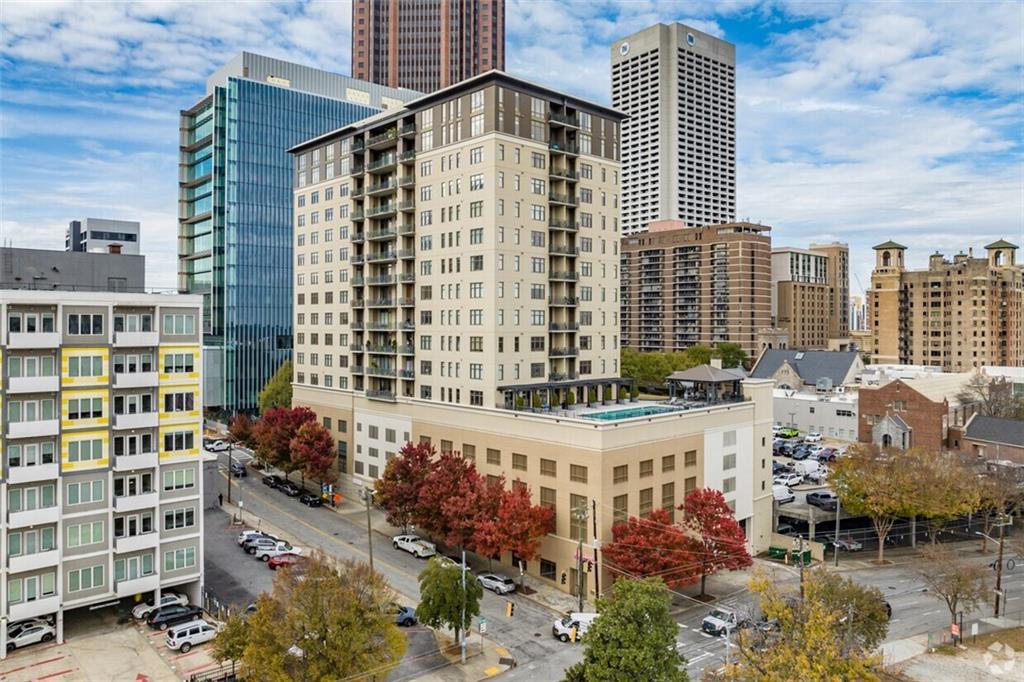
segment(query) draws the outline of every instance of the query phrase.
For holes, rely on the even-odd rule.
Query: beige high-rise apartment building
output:
[[[735,45],[685,25],[656,24],[616,42],[611,47],[612,106],[629,115],[622,128],[622,227],[624,235],[642,231],[653,221],[677,219],[692,227],[736,221],[736,102]]]
[[[868,295],[868,313],[875,364],[905,364],[937,366],[948,372],[962,372],[985,365],[1024,366],[1024,265],[1016,262],[1017,245],[1000,240],[986,245],[986,258],[975,258],[972,252],[956,254],[951,262],[938,252],[929,257],[928,268],[909,271],[905,265],[905,246],[892,241],[875,246],[876,262]]]
[[[712,346],[724,342],[738,343],[752,357],[759,352],[758,330],[771,326],[771,227],[750,223],[733,223],[694,228],[685,226],[681,220],[652,222],[647,231],[623,237],[621,262],[622,300],[622,341],[624,346],[642,351],[682,350],[696,344]]]
[[[847,244],[833,243],[825,245],[811,245],[809,249],[777,248],[772,250],[772,313],[776,326],[788,329],[790,336],[790,348],[820,350],[828,348],[830,339],[846,339],[849,334],[849,253]]]
[[[687,490],[710,484],[726,491],[756,548],[769,542],[771,498],[766,440],[771,422],[771,389],[755,381],[742,385],[743,399],[689,410],[633,402],[618,367],[619,337],[618,112],[499,72],[489,72],[295,147],[295,351],[294,402],[314,409],[338,440],[341,470],[363,485],[373,482],[405,442],[428,440],[442,451],[459,451],[483,473],[529,484],[535,501],[556,510],[555,529],[542,543],[541,559],[526,570],[567,590],[576,588],[576,543],[582,536],[590,553],[596,543],[609,540],[613,519],[680,504]],[[722,447],[737,455],[721,462]],[[593,595],[596,575],[583,589]]]

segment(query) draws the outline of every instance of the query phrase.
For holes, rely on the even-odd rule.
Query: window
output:
[[[189,547],[165,552],[164,557],[164,571],[170,571],[179,570],[195,566],[196,559],[195,555],[196,551],[194,547]]]
[[[735,491],[736,487],[736,477],[730,477],[723,479],[722,490],[723,493],[731,493]]]
[[[557,566],[554,562],[541,558],[539,565],[540,577],[554,581],[556,580],[557,570]]]
[[[474,174],[469,177],[470,187],[469,187],[471,191],[480,190],[484,188],[484,178],[483,174]]]
[[[30,602],[56,594],[55,585],[55,573],[51,572],[25,578],[12,578],[8,580],[8,604],[12,604],[24,602]]]
[[[195,333],[195,319],[194,315],[188,314],[164,314],[163,319],[163,333],[169,335],[191,335]]]
[[[616,484],[623,483],[628,481],[628,465],[618,465],[613,468],[613,483]]]
[[[97,419],[103,417],[102,406],[102,398],[73,398],[68,400],[68,420]]]
[[[123,374],[144,373],[154,371],[152,354],[148,353],[134,354],[119,354],[113,356],[114,374]]]
[[[639,466],[639,474],[641,478],[652,476],[654,471],[653,459],[646,460],[640,461]]]
[[[163,471],[163,491],[179,490],[193,488],[195,485],[195,471],[192,467],[168,471]]]
[[[470,373],[470,379],[479,380],[483,378],[483,365],[479,363],[470,363],[469,367]]]
[[[542,458],[540,461],[540,473],[545,476],[556,477],[556,461]]]
[[[697,450],[692,450],[690,451],[686,451],[684,455],[684,466],[687,467],[696,466],[697,462]]]
[[[640,518],[647,518],[651,513],[653,509],[653,487],[639,490],[639,514]]]
[[[114,566],[114,574],[115,582],[119,582],[127,580],[132,580],[142,576],[150,575],[154,573],[154,557],[151,553],[139,556],[131,557],[125,559],[115,559]]]
[[[696,489],[696,477],[689,477],[685,479],[684,486],[684,497],[692,492]]]
[[[662,485],[662,509],[666,511],[674,522],[675,510],[675,496],[674,491],[675,489],[673,481]]]
[[[484,260],[482,255],[475,255],[470,257],[470,271],[483,271],[483,266]]]
[[[531,152],[531,164],[534,168],[543,169],[546,167],[546,155],[542,153],[536,152]]]
[[[188,451],[194,448],[194,431],[177,431],[164,434],[164,451],[169,452]]]
[[[10,312],[8,315],[8,331],[12,333],[51,333],[55,331],[54,316],[52,313],[28,313]]]
[[[94,480],[90,481],[68,483],[66,488],[67,494],[66,504],[70,506],[95,502],[102,502],[104,498],[104,480]]]
[[[586,496],[572,494],[570,497],[570,508],[571,512],[570,519],[570,538],[573,540],[586,539],[587,535],[587,515],[588,509]]]
[[[104,541],[104,521],[97,521],[88,523],[72,525],[67,526],[67,547],[71,548],[93,544],[98,544]]]
[[[56,550],[56,529],[51,527],[41,528],[41,529],[13,532],[8,534],[8,557],[27,555]]]
[[[543,205],[532,204],[531,207],[531,219],[541,221],[545,220],[546,210]]]
[[[7,404],[8,409],[9,421],[12,423],[44,421],[52,420],[56,418],[54,400],[50,398],[35,400],[23,400],[11,401]]]
[[[723,470],[730,470],[736,468],[736,453],[732,453],[724,455],[723,460]]]
[[[516,470],[527,471],[527,461],[528,463],[527,455],[519,453],[512,453],[512,468]]]
[[[624,523],[628,521],[628,495],[624,494],[613,497],[613,524]]]
[[[470,150],[470,164],[477,164],[482,162],[483,151],[483,147],[475,147]]]
[[[55,365],[55,357],[48,355],[43,356],[16,356],[8,358],[8,370],[9,376],[13,378],[28,377],[39,377],[56,376]]]
[[[152,315],[147,313],[142,314],[115,314],[114,319],[114,332],[148,332],[152,331]]]
[[[192,527],[196,525],[195,516],[195,509],[191,507],[168,510],[164,510],[164,530],[174,530],[184,528]]]
[[[531,178],[530,184],[531,186],[531,192],[535,194],[542,195],[546,194],[547,191],[546,186],[546,181],[542,179],[536,178]]]
[[[472,228],[470,231],[470,245],[483,244],[483,228]]]
[[[481,135],[484,131],[484,114],[478,114],[472,116],[470,120],[471,126],[471,136],[476,136]],[[423,137],[428,134],[424,132],[421,136],[421,143]],[[423,145],[424,150],[428,148]]]
[[[734,430],[732,431],[728,431],[723,433],[723,447],[730,447],[736,445],[736,431]]]
[[[586,483],[588,479],[588,471],[586,466],[571,464],[570,467],[570,481],[577,482]]]
[[[102,459],[104,456],[102,439],[90,439],[88,440],[77,440],[68,442],[68,462],[82,462]]]
[[[556,491],[550,488],[540,487],[540,491],[539,496],[540,506],[550,509],[555,513],[556,507]],[[554,515],[552,517],[554,520]]]
[[[163,372],[168,374],[191,373],[195,371],[194,364],[194,355],[191,353],[165,353],[163,357]]]
[[[78,357],[68,357],[68,375],[72,377],[98,377],[103,375],[103,360],[102,356],[78,356]]]
[[[104,585],[104,565],[97,565],[90,567],[69,571],[68,576],[68,592],[74,592],[98,588]]]
[[[103,314],[69,314],[67,320],[68,325],[66,330],[69,335],[99,335],[103,333]]]
[[[675,456],[673,455],[662,456],[662,472],[670,472],[675,470]]]
[[[497,449],[488,448],[486,452],[486,463],[492,465],[501,466],[501,451]]]
[[[195,409],[195,398],[194,393],[190,392],[165,393],[164,400],[164,412],[168,413],[175,412],[188,412]]]
[[[54,448],[54,443],[50,441],[36,443],[10,443],[6,449],[6,458],[9,467],[28,467],[54,463],[55,459]]]

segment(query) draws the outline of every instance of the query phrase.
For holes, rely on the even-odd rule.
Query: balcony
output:
[[[365,323],[361,321],[352,321],[350,324],[350,328],[354,331],[361,331],[365,329]]]
[[[366,325],[366,328],[371,331],[395,331],[395,324],[392,322],[371,322]]]
[[[34,376],[32,377],[12,377],[9,381],[9,393],[13,394],[18,393],[35,393],[54,392],[59,390],[60,384],[60,376]]]
[[[399,135],[402,136],[411,135],[415,134],[416,130],[416,125],[413,123],[402,125],[399,129]]]
[[[359,254],[355,254],[350,257],[350,263],[353,265],[360,265],[364,264],[365,260],[364,256]]]
[[[116,497],[114,499],[114,512],[126,512],[154,508],[159,504],[159,492],[152,492]]]
[[[368,138],[366,145],[368,148],[386,147],[393,143],[396,139],[396,130],[392,128],[386,132],[374,135]]]
[[[37,571],[45,568],[57,566],[60,560],[60,551],[54,548],[53,550],[38,552],[30,554],[10,557],[9,562],[9,573],[17,573],[31,571]]]
[[[578,116],[552,112],[549,117],[549,122],[551,125],[564,126],[575,128],[579,127]]]
[[[578,297],[554,296],[549,296],[549,304],[553,306],[574,306],[578,305]]]
[[[360,198],[364,195],[365,190],[361,187],[352,189],[351,196],[354,200]]]
[[[578,198],[573,195],[551,193],[548,200],[552,203],[570,206],[577,206],[578,202]]]
[[[579,252],[578,247],[574,247],[551,244],[549,248],[549,254],[563,256],[577,256]]]
[[[13,484],[28,483],[51,480],[56,479],[59,475],[59,463],[55,462],[42,464],[15,466],[8,466],[7,473],[7,481],[9,485]]]
[[[393,168],[397,162],[396,158],[393,154],[389,154],[368,164],[366,169],[371,173],[385,172]]]
[[[403,369],[399,371],[399,376],[403,379],[408,379],[410,380],[415,378],[414,370],[410,369]]]
[[[550,381],[556,381],[573,380],[577,379],[577,373],[567,373],[553,372],[549,373],[548,377]]]
[[[393,345],[367,344],[366,349],[368,353],[375,354],[395,354],[397,351],[397,347]]]
[[[392,229],[383,229],[381,230],[375,230],[368,233],[367,239],[371,241],[392,239],[397,237],[397,232]]]
[[[8,622],[10,622],[43,616],[56,613],[60,607],[60,597],[56,594],[31,601],[9,605],[8,610]]]
[[[10,422],[8,426],[8,432],[7,436],[9,439],[41,437],[46,436],[56,436],[59,432],[60,421],[56,419],[47,420],[20,422]]]
[[[579,148],[577,144],[571,142],[567,143],[553,142],[549,142],[549,150],[554,153],[573,155],[579,155]]]
[[[60,517],[60,508],[54,504],[54,506],[20,511],[9,511],[8,522],[8,528],[16,528],[57,523]]]
[[[549,349],[549,357],[570,357],[577,356],[579,352],[579,349],[575,347],[571,347],[553,348],[555,347]]]
[[[577,272],[551,272],[548,278],[552,281],[574,281],[578,280],[579,276]]]
[[[352,308],[357,309],[361,309],[365,307],[366,303],[364,300],[352,300],[350,304]]]
[[[365,374],[365,367],[360,365],[352,365],[350,368],[350,373],[354,375],[361,375]]]
[[[114,551],[120,553],[134,552],[149,549],[156,549],[160,543],[160,534],[154,530],[150,532],[129,536],[115,538]]]
[[[416,229],[414,224],[404,224],[399,227],[399,234],[404,235],[411,235],[415,234],[415,229]]]
[[[414,322],[407,320],[408,321],[403,321],[399,323],[398,328],[403,331],[412,331],[416,328]]]
[[[365,240],[365,234],[362,232],[358,232],[353,234],[350,241],[354,244],[362,244]]]
[[[372,389],[366,391],[367,398],[375,400],[395,402],[396,396],[393,391]]]
[[[115,584],[115,590],[116,596],[120,598],[132,597],[139,594],[156,590],[160,584],[160,575],[155,573],[151,575],[120,581]]]
[[[378,218],[378,217],[394,215],[396,211],[396,206],[394,202],[369,208],[365,212],[366,218]]]
[[[399,306],[404,307],[415,307],[415,299],[411,297],[400,297],[398,300]]]
[[[399,161],[404,162],[410,162],[415,160],[416,154],[416,150],[407,150],[398,155]]]
[[[571,322],[566,323],[562,322],[551,322],[549,325],[549,330],[556,332],[566,332],[577,331],[579,328],[579,323]]]
[[[148,412],[129,414],[117,414],[114,418],[114,429],[123,429],[156,428],[159,422],[159,413],[155,412]]]
[[[353,138],[351,146],[351,152],[355,153],[364,151],[366,146],[365,141],[362,137],[357,138]]]
[[[128,388],[137,388],[156,387],[159,383],[159,376],[157,372],[119,372],[114,374],[114,382],[113,386],[115,389]]]
[[[415,281],[415,275],[412,273],[401,273],[398,277],[398,281],[402,283],[410,283]]]
[[[415,201],[408,201],[398,202],[398,210],[404,212],[413,212],[415,209]]]
[[[114,457],[114,471],[129,471],[154,468],[158,465],[159,457],[158,452],[149,452],[132,455],[119,455]]]
[[[398,257],[396,252],[390,251],[392,252],[379,252],[370,254],[366,258],[367,262],[371,263],[388,262],[392,262],[396,261]]]
[[[395,299],[372,299],[366,302],[366,306],[373,308],[387,308],[394,307]]]
[[[412,187],[415,183],[415,177],[411,175],[407,175],[400,178],[398,182],[400,187]]]
[[[55,332],[9,332],[7,344],[8,349],[55,349],[59,347],[61,339],[59,333]]]
[[[388,367],[371,366],[366,369],[366,375],[388,378],[393,378],[396,376],[396,372],[394,368]]]
[[[365,216],[363,210],[354,210],[351,214],[351,220],[356,221],[363,221]]]
[[[372,286],[378,286],[394,284],[395,282],[395,275],[378,275],[380,276],[370,277],[366,279],[366,283]]]
[[[154,331],[114,331],[114,346],[119,347],[147,347],[158,346],[160,342],[159,332]]]
[[[564,180],[575,181],[579,178],[577,173],[568,169],[557,169],[552,167],[549,171],[549,176],[554,179],[559,180]]]
[[[415,347],[411,344],[406,344],[398,346],[398,353],[404,355],[413,355],[415,352]]]
[[[577,232],[579,229],[579,223],[575,222],[555,220],[551,220],[549,223],[549,229],[554,229],[565,230],[571,232]]]
[[[357,343],[352,343],[349,347],[350,352],[359,353],[363,352],[364,348],[363,344]]]
[[[400,259],[415,259],[415,249],[404,249],[398,251],[397,254]]]

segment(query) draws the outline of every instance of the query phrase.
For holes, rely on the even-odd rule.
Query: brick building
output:
[[[974,412],[972,405],[962,405],[955,397],[971,375],[965,373],[928,376],[912,379],[897,379],[877,388],[862,387],[859,392],[858,442],[873,443],[881,447],[894,447],[900,449],[919,447],[943,450],[952,447],[950,431],[961,429]]]
[[[986,416],[976,414],[967,421],[964,431],[964,450],[975,453],[980,457],[991,460],[1007,460],[1024,466],[1024,421]]]

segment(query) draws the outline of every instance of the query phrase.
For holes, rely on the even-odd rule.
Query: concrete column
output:
[[[6,616],[0,617],[0,660],[6,659],[7,655],[7,644],[8,620]]]
[[[64,644],[64,610],[62,606],[57,610],[55,628],[56,626],[56,636],[55,641],[60,644]]]

